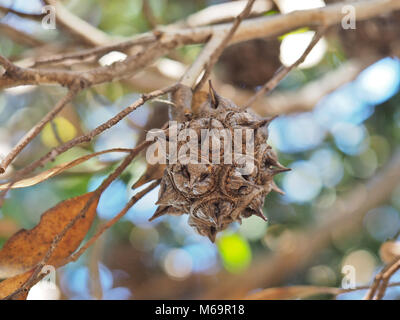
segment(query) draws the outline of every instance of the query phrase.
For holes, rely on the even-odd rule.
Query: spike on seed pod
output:
[[[190,129],[197,134],[196,144],[198,156],[195,157],[199,162],[180,163],[168,163],[163,175],[157,203],[159,207],[150,221],[166,214],[173,215],[189,214],[188,223],[200,234],[207,237],[214,243],[218,232],[224,230],[234,221],[241,223],[241,219],[255,215],[266,221],[262,210],[265,197],[270,191],[283,192],[273,181],[274,175],[290,170],[279,163],[277,155],[267,143],[268,133],[268,126],[274,118],[263,119],[249,111],[245,111],[217,93],[210,83],[208,98],[186,121],[180,122],[174,127],[179,135],[182,130]],[[247,135],[240,133],[241,139],[231,138],[231,149],[225,150],[225,136],[217,134],[213,131],[209,136],[203,134],[205,130],[212,130],[229,132],[233,135],[236,130],[248,130],[252,132],[253,138],[249,140],[243,139]],[[248,141],[253,142],[253,153],[236,156],[241,152],[246,151]],[[188,142],[178,140],[177,145],[177,151]],[[231,161],[226,161],[225,157],[228,151],[232,154]],[[251,160],[254,166],[246,167]],[[173,141],[170,136],[167,141]],[[216,148],[215,143],[221,148]]]

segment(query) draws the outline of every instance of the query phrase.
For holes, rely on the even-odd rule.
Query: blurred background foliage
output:
[[[281,248],[294,231],[303,229],[322,217],[339,196],[364,183],[383,167],[400,144],[400,60],[388,55],[362,71],[357,78],[323,97],[312,111],[281,116],[272,122],[269,142],[278,151],[282,163],[293,170],[276,178],[277,183],[287,194],[283,196],[274,193],[267,196],[264,209],[268,223],[256,217],[245,219],[242,225],[235,225],[220,235],[215,245],[195,233],[187,224],[187,217],[164,217],[148,222],[156,207],[158,189],[152,191],[138,203],[77,262],[61,268],[57,274],[57,291],[35,286],[29,298],[100,299],[174,298],[181,299],[202,297],[210,286],[219,286],[218,275],[226,273],[236,274],[250,272],[252,263],[260,256],[268,255]],[[356,285],[367,285],[382,264],[378,251],[382,243],[397,236],[400,226],[400,187],[394,190],[390,200],[365,215],[362,228],[349,234],[332,234],[330,245],[320,252],[308,265],[286,279],[281,285],[307,284],[340,287],[343,276],[341,266],[352,265],[357,269]],[[37,223],[42,213],[60,201],[95,189],[124,155],[113,153],[89,161],[55,178],[25,189],[11,190],[0,213],[0,247],[18,228],[31,228]],[[139,97],[141,90],[121,81],[95,87],[80,94],[20,155],[6,174],[5,178],[57,145],[93,128],[109,118]],[[298,52],[310,36],[308,28],[284,36],[247,42],[228,48],[216,68],[218,77],[234,88],[254,90],[271,77],[281,62],[291,63],[293,51]],[[5,156],[22,135],[30,129],[54,104],[64,93],[61,88],[24,86],[5,90],[0,95],[0,155]],[[114,35],[129,36],[153,29],[143,10],[143,0],[72,0],[64,2],[68,9],[105,32]],[[143,138],[143,130],[151,128],[154,122],[161,124],[167,119],[166,106],[154,102],[146,104],[92,142],[75,148],[60,156],[50,167],[92,152],[117,147],[132,148]],[[278,87],[278,91],[296,90],[326,73],[339,67],[355,55],[347,50],[339,37],[328,35],[303,67],[293,71]],[[146,164],[143,157],[135,160],[121,177],[113,183],[101,197],[96,225],[115,216],[137,190],[132,191],[131,186],[144,172]],[[151,0],[150,7],[159,24],[168,24],[208,6],[222,1],[200,0]],[[58,43],[74,41],[56,30],[43,30],[39,23],[6,14],[0,21],[45,41]],[[0,34],[0,54],[13,59],[28,57],[31,50]],[[0,4],[25,12],[41,12],[40,0],[22,1],[1,0]],[[202,46],[188,46],[175,51],[169,58],[187,64],[194,60]],[[362,298],[364,291],[338,296],[342,299]],[[400,289],[390,288],[387,298],[400,298]]]

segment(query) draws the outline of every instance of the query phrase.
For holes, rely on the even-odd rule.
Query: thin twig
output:
[[[357,291],[364,290],[368,289],[368,286],[360,286],[352,288],[343,288],[333,287],[298,285],[284,287],[268,288],[255,293],[253,293],[244,297],[245,300],[268,300],[283,299],[302,298],[319,294],[330,294],[336,299],[338,295],[340,295]],[[388,284],[388,287],[393,287],[400,286],[400,282],[395,282]]]
[[[209,60],[206,65],[204,73],[201,79],[197,84],[194,91],[201,89],[204,84],[207,80],[210,74],[212,69],[225,48],[238,28],[243,19],[245,19],[250,13],[255,0],[249,0],[243,11],[236,17],[233,23],[231,28],[226,35],[222,38],[220,43],[218,47],[214,50],[209,58]],[[214,38],[215,34],[211,37]]]
[[[343,293],[348,293],[356,291],[365,290],[369,289],[369,286],[358,286],[360,287],[346,289],[342,289],[341,295]],[[388,284],[388,287],[395,287],[400,286],[400,282],[395,282]]]
[[[62,263],[63,265],[70,262],[75,261],[98,239],[102,234],[117,222],[126,214],[131,207],[145,195],[159,184],[160,180],[156,180],[151,184],[147,187],[133,196],[121,211],[116,216],[105,223],[101,226],[94,236],[91,237],[77,252],[73,254]]]
[[[303,63],[308,55],[319,41],[323,35],[326,29],[325,27],[320,27],[314,35],[312,40],[300,58],[291,65],[287,67],[282,66],[268,82],[264,84],[262,88],[254,95],[249,99],[244,108],[248,108],[257,100],[261,97],[270,92],[285,78],[287,74],[302,63]]]
[[[21,294],[27,294],[30,288],[45,277],[50,273],[50,270],[44,271],[43,273],[43,269],[44,265],[39,265],[34,268],[32,275],[22,284],[22,286],[9,295],[2,299],[3,300],[9,300],[18,299]]]
[[[124,109],[117,114],[113,117],[86,134],[77,137],[69,141],[62,145],[52,149],[44,156],[27,167],[27,171],[31,171],[35,169],[40,166],[42,166],[49,161],[52,161],[55,157],[64,152],[81,143],[90,142],[93,138],[115,125],[124,118],[139,107],[143,105],[146,101],[173,91],[177,88],[177,84],[145,94],[129,106]]]
[[[183,85],[190,87],[194,87],[199,77],[203,71],[205,69],[211,54],[213,52],[221,45],[222,37],[223,39],[223,34],[217,33],[209,39],[196,59],[181,78],[180,81]]]
[[[157,19],[154,15],[149,0],[143,0],[142,3],[143,13],[145,17],[151,28],[156,28],[159,23],[158,23]]]
[[[16,173],[11,182],[8,188],[0,193],[0,199],[2,201],[10,189],[14,182],[22,178],[26,175],[32,172],[37,168],[44,165],[66,151],[77,145],[86,142],[90,142],[95,137],[116,124],[132,112],[149,100],[167,93],[172,92],[178,88],[179,84],[174,84],[174,85],[142,95],[142,97],[110,119],[97,127],[88,133],[75,138],[58,147],[54,148],[42,157]],[[1,201],[0,202],[0,208],[1,206]]]
[[[384,296],[386,292],[387,287],[391,277],[400,269],[400,258],[398,258],[388,269],[387,271],[383,273],[382,277],[382,281],[380,287],[376,296],[376,300],[381,300]]]
[[[93,193],[93,194],[86,203],[84,207],[80,211],[64,228],[59,234],[54,237],[46,254],[41,261],[37,265],[33,273],[29,279],[19,288],[14,292],[4,299],[11,299],[21,293],[29,289],[36,280],[42,269],[50,259],[53,253],[65,235],[75,224],[78,220],[85,216],[85,215],[91,206],[100,196],[105,189],[116,179],[120,176],[125,169],[131,162],[148,144],[147,140],[135,148],[131,150],[130,154],[126,157],[123,161],[102,183]]]
[[[67,60],[77,60],[81,61],[88,57],[99,57],[111,51],[119,51],[124,52],[129,49],[136,45],[143,45],[155,42],[159,38],[160,34],[158,32],[153,34],[144,34],[136,37],[129,40],[109,45],[99,46],[94,48],[81,50],[76,52],[69,53],[63,54],[59,54],[48,57],[40,58],[36,59],[29,67],[36,67],[42,65],[61,62]]]
[[[5,172],[5,171],[10,164],[25,147],[41,132],[43,128],[48,122],[52,121],[57,114],[76,96],[79,91],[78,87],[72,87],[68,92],[55,106],[52,110],[45,115],[31,130],[24,135],[13,149],[9,153],[0,164],[0,174]]]
[[[4,13],[5,14],[11,13],[17,15],[22,18],[26,18],[38,21],[42,20],[45,15],[46,14],[27,13],[15,10],[15,9],[7,7],[0,5],[0,12]]]
[[[368,291],[364,299],[367,300],[380,300],[384,297],[386,290],[389,285],[390,278],[400,269],[400,258],[397,258],[389,264],[384,267],[375,277],[373,282]]]

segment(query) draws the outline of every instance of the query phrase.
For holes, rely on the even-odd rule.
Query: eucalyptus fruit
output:
[[[273,181],[273,177],[279,173],[290,170],[279,163],[275,151],[267,144],[268,134],[268,125],[274,118],[262,119],[258,116],[237,106],[232,102],[218,95],[210,84],[210,91],[205,102],[192,113],[187,113],[185,120],[171,123],[164,143],[169,149],[165,151],[166,159],[166,168],[163,175],[157,203],[159,206],[151,220],[166,214],[173,215],[189,214],[189,223],[199,234],[207,236],[213,243],[218,232],[227,228],[234,221],[241,223],[242,219],[254,215],[266,220],[262,210],[265,197],[270,191],[282,192]]]

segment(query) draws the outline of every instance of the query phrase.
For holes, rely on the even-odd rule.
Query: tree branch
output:
[[[24,84],[58,84],[67,86],[78,78],[90,85],[94,85],[131,76],[163,55],[180,46],[189,44],[204,43],[212,36],[222,35],[227,33],[232,28],[232,24],[223,24],[215,26],[178,30],[170,30],[166,29],[156,42],[135,55],[127,58],[121,62],[116,62],[110,66],[102,67],[83,72],[73,71],[21,68],[18,74],[11,74],[0,76],[0,87],[7,87]],[[308,26],[328,26],[340,22],[342,18],[341,9],[344,3],[339,3],[321,8],[294,12],[287,14],[264,17],[246,20],[241,23],[231,40],[230,44],[257,38],[280,34],[299,27]],[[357,19],[362,20],[400,8],[400,2],[396,0],[368,0],[360,2],[345,2],[354,6],[357,12]],[[147,32],[143,36],[152,34]]]
[[[225,48],[228,44],[231,39],[238,28],[243,19],[244,19],[248,16],[255,1],[256,0],[249,0],[242,12],[236,17],[233,23],[231,28],[229,30],[226,35],[213,35],[210,41],[213,41],[215,36],[216,42],[220,41],[219,45],[212,51],[207,60],[205,67],[204,73],[202,77],[195,87],[194,91],[201,89],[204,84],[207,80],[210,74],[212,69]]]
[[[12,8],[10,8],[0,5],[0,12],[2,12],[4,14],[12,13],[22,18],[26,18],[31,19],[36,21],[40,21],[44,16],[46,14],[39,14],[31,13],[27,13],[15,10]]]
[[[68,31],[74,36],[78,39],[87,44],[96,46],[100,45],[104,45],[117,40],[116,38],[108,35],[104,32],[94,27],[90,24],[77,16],[69,12],[59,1],[53,0],[43,0],[48,5],[54,6],[56,15],[56,20],[64,29]]]
[[[233,1],[212,5],[189,16],[183,20],[175,23],[168,27],[175,28],[190,28],[214,24],[226,22],[233,20],[243,11],[246,6],[248,2],[247,0],[239,0]],[[249,13],[249,17],[259,16],[267,12],[273,8],[273,3],[269,0],[256,0]]]
[[[352,81],[367,67],[381,58],[377,57],[372,57],[367,59],[362,58],[358,60],[348,61],[336,69],[329,72],[321,77],[311,81],[302,87],[294,91],[281,91],[275,92],[267,96],[264,96],[254,102],[251,107],[256,113],[262,116],[270,116],[300,112],[311,111],[320,100],[325,96],[337,89],[341,86]],[[244,90],[236,89],[232,98],[238,105],[245,105],[253,94]]]
[[[144,34],[126,41],[121,42],[109,45],[98,46],[93,48],[82,50],[75,52],[55,55],[48,57],[39,58],[32,62],[29,66],[31,68],[39,66],[48,64],[57,63],[67,60],[76,60],[81,61],[89,57],[93,57],[98,58],[107,53],[113,51],[117,51],[126,52],[133,47],[137,45],[143,45],[152,43],[156,41],[161,34],[154,32],[154,34]]]

